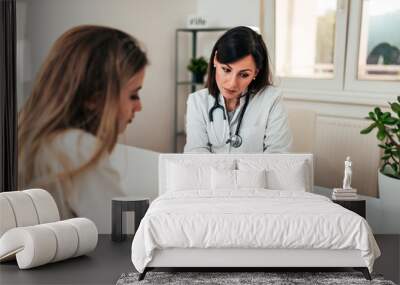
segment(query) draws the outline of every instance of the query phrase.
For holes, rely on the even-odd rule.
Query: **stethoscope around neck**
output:
[[[250,95],[246,92],[245,99],[245,103],[239,115],[238,122],[234,135],[229,138],[226,142],[226,144],[230,144],[231,146],[235,148],[239,148],[242,144],[243,140],[239,133],[243,117],[250,99]],[[219,103],[219,95],[216,95],[214,104],[209,111],[209,121],[213,124],[214,120],[213,113],[220,108],[223,114],[223,119],[225,123],[227,119],[225,110],[223,106]]]

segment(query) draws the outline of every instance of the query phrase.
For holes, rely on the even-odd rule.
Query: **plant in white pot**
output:
[[[381,158],[382,164],[380,171],[384,174],[400,181],[400,95],[396,98],[398,102],[390,103],[389,104],[394,115],[390,112],[382,112],[380,108],[376,107],[373,112],[369,112],[367,119],[373,121],[371,125],[361,131],[361,134],[369,134],[373,129],[377,129],[377,139],[382,142],[378,146],[384,150],[383,155]]]
[[[367,119],[373,122],[366,128],[361,130],[361,134],[369,134],[372,130],[377,129],[376,137],[381,142],[377,145],[382,149],[381,166],[378,172],[379,196],[383,203],[382,208],[383,213],[382,221],[386,226],[384,232],[389,233],[400,233],[400,147],[400,96],[397,97],[397,102],[389,102],[391,112],[382,112],[379,107],[375,107],[373,111],[369,112]]]

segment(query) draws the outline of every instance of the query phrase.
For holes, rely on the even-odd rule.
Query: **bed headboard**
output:
[[[163,194],[166,190],[168,162],[189,163],[199,161],[203,164],[207,164],[214,165],[220,161],[232,161],[236,168],[240,162],[261,162],[273,165],[278,164],[284,164],[289,166],[299,163],[303,163],[306,167],[305,173],[305,178],[308,182],[306,192],[312,192],[314,183],[313,158],[313,154],[299,154],[294,154],[160,154],[159,159],[159,195]]]

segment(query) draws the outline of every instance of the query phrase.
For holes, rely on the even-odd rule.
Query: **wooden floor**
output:
[[[112,242],[110,235],[100,235],[98,245],[95,251],[88,255],[55,263],[32,269],[26,270],[19,270],[15,261],[0,264],[0,285],[17,284],[115,284],[121,274],[125,272],[133,272],[134,268],[131,262],[130,255],[131,239],[118,243]],[[382,256],[376,261],[374,268],[374,272],[384,274],[385,278],[393,281],[398,284],[400,280],[400,235],[377,235],[376,239],[382,252]]]

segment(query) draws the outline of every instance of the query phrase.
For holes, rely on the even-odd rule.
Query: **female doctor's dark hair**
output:
[[[219,38],[213,48],[210,58],[208,69],[208,77],[206,85],[210,94],[213,96],[219,95],[219,91],[215,77],[215,70],[213,61],[215,56],[220,63],[227,64],[237,61],[248,55],[252,56],[255,62],[258,73],[255,80],[253,80],[248,87],[248,92],[251,94],[255,94],[268,86],[272,85],[272,76],[269,64],[269,59],[267,49],[261,35],[250,28],[243,26],[239,26],[229,30]]]

